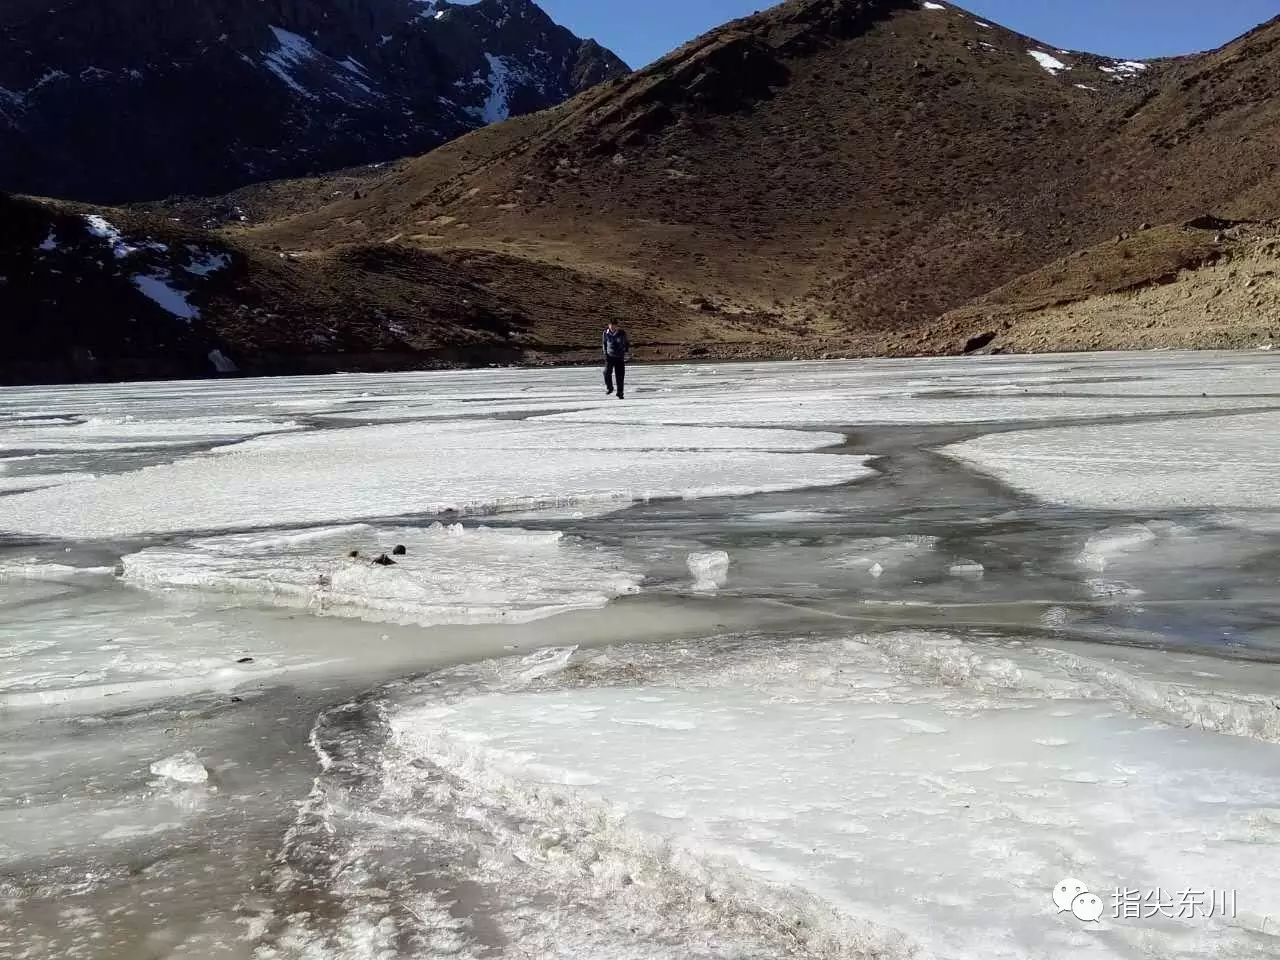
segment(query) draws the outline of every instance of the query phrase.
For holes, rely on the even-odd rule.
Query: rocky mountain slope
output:
[[[397,170],[361,196],[254,230],[254,241],[310,250],[348,242],[402,242],[434,249],[479,247],[559,263],[661,292],[672,304],[707,304],[730,325],[745,318],[763,321],[802,344],[827,343],[835,351],[902,352],[915,348],[935,318],[1027,272],[1144,223],[1180,222],[1208,212],[1238,218],[1274,215],[1280,195],[1275,165],[1280,138],[1280,23],[1272,23],[1213,55],[1141,64],[1055,50],[948,5],[907,0],[798,0],[709,34],[641,73],[605,85],[553,110],[464,139]]]
[[[1223,221],[1208,217],[1180,225],[1169,225],[1123,234],[1030,273],[939,319],[930,331],[933,344],[945,350],[961,342],[981,350],[1005,352],[1046,352],[1086,349],[1095,350],[1273,348],[1280,343],[1280,221]]]
[[[211,301],[202,321],[243,369],[281,370],[461,362],[561,362],[594,358],[600,321],[608,315],[626,322],[646,358],[947,353],[976,348],[1086,347],[1108,341],[1060,307],[1137,291],[1228,262],[1280,215],[1280,19],[1210,54],[1143,64],[1057,50],[943,3],[908,0],[793,0],[699,38],[643,71],[603,83],[556,107],[476,131],[418,158],[376,172],[275,183],[223,200],[242,212],[213,238],[240,251],[245,273],[223,301]],[[1261,312],[1245,321],[1224,312],[1204,336],[1177,335],[1178,343],[1240,345],[1263,342],[1280,308],[1268,297],[1219,301]],[[154,229],[194,229],[219,219],[200,203],[152,210]],[[334,321],[327,342],[289,334],[283,319],[300,304]],[[269,317],[251,328],[237,318],[236,296],[264,305]]]
[[[627,70],[613,53],[558,26],[531,0],[486,0],[460,5],[442,0],[206,0],[158,5],[146,0],[9,0],[0,9],[0,189],[65,198],[110,202],[223,192],[247,183],[315,173],[420,153],[487,123],[545,108]]]

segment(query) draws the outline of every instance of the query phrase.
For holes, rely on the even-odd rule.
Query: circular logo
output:
[[[1085,891],[1073,899],[1071,906],[1071,911],[1077,919],[1083,922],[1097,922],[1103,914],[1103,901],[1096,895]]]
[[[1088,886],[1076,878],[1066,878],[1058,883],[1053,889],[1053,901],[1057,908],[1059,913],[1066,912],[1072,912],[1072,904],[1077,897],[1088,892]]]

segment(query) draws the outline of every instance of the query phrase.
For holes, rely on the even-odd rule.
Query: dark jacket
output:
[[[630,347],[629,338],[624,330],[618,329],[612,333],[606,328],[603,335],[603,350],[605,358],[625,359]]]

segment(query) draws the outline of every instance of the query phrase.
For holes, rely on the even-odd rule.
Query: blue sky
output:
[[[1191,52],[1215,47],[1280,13],[1280,0],[1041,0],[967,0],[959,5],[1054,46],[1128,58],[1142,58]],[[689,39],[729,19],[748,15],[769,5],[767,0],[538,0],[550,15],[579,34],[600,40],[634,66],[644,65]]]

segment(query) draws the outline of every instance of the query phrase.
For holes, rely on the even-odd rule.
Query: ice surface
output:
[[[1186,729],[1159,694],[1172,685],[1194,689],[1182,674],[1164,675],[1159,657],[1137,667],[1107,648],[1083,648],[1094,674],[1057,649],[937,634],[901,633],[833,642],[613,650],[534,681],[499,681],[451,695],[446,677],[433,695],[392,715],[393,739],[405,765],[425,759],[458,780],[460,797],[503,849],[532,870],[593,872],[603,894],[622,904],[661,884],[670,912],[695,911],[708,900],[774,916],[812,956],[908,956],[917,945],[926,957],[1023,960],[1029,956],[1194,960],[1210,955],[1252,960],[1272,956],[1275,943],[1222,920],[1105,920],[1091,928],[1057,914],[1049,893],[1064,876],[1081,876],[1109,902],[1115,888],[1239,890],[1240,909],[1263,918],[1280,910],[1280,813],[1274,803],[1274,745]],[[1214,681],[1198,680],[1202,703],[1215,702]],[[505,834],[507,816],[537,825]],[[1217,671],[1218,660],[1187,658]]]
[[[511,422],[380,425],[265,438],[166,464],[75,485],[75,494],[59,497],[55,488],[0,498],[0,529],[52,536],[91,538],[158,532],[330,523],[409,514],[470,513],[598,503],[622,503],[662,497],[695,498],[840,484],[872,474],[860,457],[770,451],[818,448],[841,440],[837,435],[748,430],[734,431]]]
[[[1068,418],[1257,406],[1280,394],[1280,368],[1266,355],[1169,353],[1070,357],[962,359],[644,367],[626,408],[608,400],[609,420],[640,418],[650,422],[737,423],[819,424],[961,422]],[[34,416],[52,410],[75,416],[162,418],[253,415],[294,410],[371,418],[456,417],[544,410],[582,410],[580,418],[599,423],[598,410],[606,406],[595,369],[535,371],[493,370],[252,380],[14,388],[5,394],[3,410]]]
[[[150,772],[156,776],[173,780],[180,783],[197,784],[207,783],[210,774],[194,752],[183,752],[150,764]]]
[[[698,592],[715,592],[726,585],[731,561],[728,553],[724,551],[715,551],[689,554],[686,564],[694,578],[693,589]]]
[[[1157,541],[1159,534],[1151,525],[1134,525],[1128,527],[1110,528],[1090,537],[1080,555],[1078,562],[1087,569],[1104,572],[1117,556],[1145,550]]]
[[[1280,507],[1280,486],[1274,480],[1280,473],[1280,414],[1267,413],[1226,417],[1107,426],[1069,427],[993,435],[948,447],[945,453],[994,475],[1009,484],[1048,501],[1101,509],[1266,508]]]
[[[26,586],[47,591],[6,610],[0,639],[0,713],[10,709],[153,701],[201,691],[239,689],[324,665],[324,658],[306,650],[290,650],[281,637],[265,635],[243,624],[233,626],[224,615],[168,608],[151,603],[147,597],[117,590],[104,592],[76,605],[74,617],[65,615],[67,591],[79,588],[86,572],[44,567],[33,572],[56,574],[36,581],[25,578],[4,582],[3,598]],[[253,662],[238,663],[247,651],[252,651]]]
[[[1028,420],[1081,419],[1128,414],[1201,411],[1237,407],[1255,407],[1260,402],[1255,397],[1145,396],[1078,396],[1050,393],[1043,384],[1033,393],[992,381],[980,387],[943,387],[922,384],[914,389],[907,383],[886,384],[882,391],[871,390],[869,384],[834,388],[828,383],[800,384],[775,393],[768,382],[751,383],[727,396],[718,391],[705,397],[698,392],[680,395],[676,402],[649,398],[637,393],[623,408],[610,410],[611,422],[696,425],[702,424],[790,426],[809,425],[905,425],[939,423],[978,423]],[[576,421],[599,419],[595,414],[575,411],[548,415],[541,420]]]
[[[870,572],[876,579],[884,576],[887,571],[908,568],[933,551],[937,540],[929,537],[916,537],[896,538],[887,537],[859,539],[838,545],[837,554],[831,561],[832,566],[842,569]]]
[[[71,472],[44,474],[37,473],[17,474],[10,475],[3,472],[3,463],[0,461],[0,493],[29,491],[46,487],[69,483],[73,483],[95,478],[93,474]]]
[[[224,955],[257,960],[387,955],[776,960],[780,957],[922,957],[1261,957],[1271,943],[1232,927],[1108,923],[1089,932],[1052,912],[1047,890],[1072,873],[1098,888],[1240,884],[1241,927],[1275,915],[1277,668],[1228,658],[1275,651],[1277,506],[1162,507],[1221,454],[1241,465],[1203,486],[1262,485],[1274,423],[1247,410],[1280,405],[1275,358],[1255,352],[827,363],[640,366],[629,404],[602,400],[598,370],[503,370],[7,389],[0,398],[0,446],[16,455],[0,463],[0,489],[65,481],[66,490],[0,496],[0,720],[7,807],[0,802],[0,948],[41,956]],[[1045,506],[929,451],[1026,422],[1000,439],[1033,453],[1038,434],[1070,435],[1046,469],[1116,486],[1114,436],[1132,437],[1119,483],[1139,475],[1134,505],[1101,513]],[[690,599],[689,554],[724,554],[730,574],[714,595]],[[218,790],[149,775],[151,763],[191,749]],[[372,683],[546,642],[560,646],[532,657],[458,667],[370,692]],[[504,513],[460,534],[428,526],[440,506]],[[747,499],[633,504],[633,498],[775,489]],[[315,714],[350,699],[315,743],[322,777],[304,747]],[[997,634],[905,631],[902,624],[989,624]],[[212,455],[192,450],[286,430]],[[387,568],[369,561],[400,543],[409,549]],[[1062,430],[1052,420],[1132,418]],[[1176,648],[1100,647],[1083,636]],[[882,454],[875,477],[849,449]],[[592,645],[634,638],[645,644],[598,653]],[[411,623],[492,622],[419,631]],[[645,593],[597,609],[644,580]],[[795,489],[867,477],[859,487]],[[950,576],[968,564],[984,579]],[[229,866],[247,848],[260,859]]]
[[[153,547],[123,559],[125,581],[149,589],[183,588],[237,597],[245,601],[303,608],[319,614],[423,625],[450,623],[522,623],[574,609],[602,607],[614,597],[637,590],[641,577],[612,553],[564,538],[560,533],[504,529],[498,530],[437,525],[430,528],[382,528],[362,525],[312,530],[295,534],[236,535],[202,540],[182,547]],[[408,549],[388,567],[373,562],[399,545]]]

